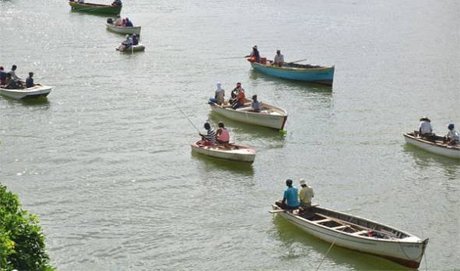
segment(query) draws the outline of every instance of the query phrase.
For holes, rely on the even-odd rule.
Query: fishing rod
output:
[[[200,132],[200,131],[196,126],[191,120],[179,106],[173,101],[174,104],[177,109],[186,117],[189,122],[198,132],[199,134]]]

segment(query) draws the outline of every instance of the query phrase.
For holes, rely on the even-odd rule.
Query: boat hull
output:
[[[120,34],[135,34],[140,35],[141,27],[142,26],[124,27],[116,26],[112,24],[106,23],[106,27],[109,31]]]
[[[0,88],[0,94],[7,97],[19,100],[22,99],[45,97],[50,93],[53,88],[53,87],[49,86],[37,85],[35,86],[30,88],[22,89],[8,89]]]
[[[141,44],[139,44],[137,45],[131,46],[130,48],[122,50],[120,50],[121,46],[115,49],[123,53],[127,53],[140,52],[145,51],[145,46]]]
[[[267,127],[276,129],[281,130],[284,128],[288,116],[287,111],[281,108],[269,105],[265,106],[266,109],[261,110],[261,112],[255,112],[251,111],[250,105],[235,110],[228,106],[222,106],[215,104],[211,104],[211,110],[216,113],[233,120],[255,125]]]
[[[70,1],[69,4],[70,5],[72,10],[74,11],[90,13],[99,14],[112,15],[116,15],[120,14],[122,6],[117,6],[107,5],[88,3],[81,3]]]
[[[407,234],[407,237],[400,239],[383,239],[353,234],[338,230],[325,226],[320,223],[308,220],[291,212],[286,211],[284,212],[278,212],[278,214],[307,233],[332,244],[342,247],[382,257],[405,266],[418,269],[429,239],[422,240],[415,236],[400,231],[395,229],[394,230],[403,234]],[[366,221],[370,224],[376,225],[380,225],[386,228],[391,228],[363,218],[353,217],[362,221]],[[281,210],[278,206],[273,205],[273,210]],[[352,216],[341,212],[345,216],[350,217]],[[339,213],[335,211],[331,212]]]
[[[317,83],[328,85],[332,85],[333,81],[335,66],[327,67],[303,68],[290,67],[286,66],[279,67],[275,65],[271,65],[269,64],[265,65],[260,63],[250,62],[253,69],[264,74],[271,76],[285,79],[301,81]]]
[[[191,145],[191,147],[193,152],[198,153],[212,157],[229,160],[244,162],[249,163],[253,163],[256,153],[255,149],[244,145],[228,144],[232,147],[227,149],[222,147],[216,146],[205,146],[199,141]]]
[[[447,157],[456,159],[460,159],[460,146],[450,146],[439,141],[434,142],[426,140],[416,136],[412,133],[407,133],[403,135],[405,139],[406,143],[413,145],[422,149],[426,151]]]

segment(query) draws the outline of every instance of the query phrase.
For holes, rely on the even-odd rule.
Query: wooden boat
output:
[[[437,140],[432,141],[422,138],[414,133],[405,133],[403,135],[405,139],[406,143],[416,146],[429,152],[433,153],[447,157],[453,158],[460,159],[460,145],[450,146],[443,142],[442,137],[437,137]]]
[[[120,46],[115,50],[125,53],[131,53],[136,52],[145,51],[145,46],[139,43],[140,44],[134,45],[126,49],[121,49],[124,47]]]
[[[122,6],[105,5],[101,4],[89,3],[79,3],[75,1],[69,1],[69,5],[70,5],[72,10],[74,11],[92,13],[99,14],[116,15],[120,14]]]
[[[117,26],[113,24],[109,23],[106,23],[106,27],[109,31],[120,34],[135,34],[140,35],[141,27],[142,26],[125,27],[121,26]]]
[[[331,66],[305,65],[293,63],[284,63],[281,67],[277,65],[273,65],[271,61],[268,61],[264,58],[261,59],[261,63],[254,62],[252,58],[248,58],[248,60],[251,64],[252,68],[257,71],[271,76],[285,79],[301,81],[317,83],[328,85],[333,85],[333,80],[335,67]]]
[[[220,145],[215,145],[211,146],[207,145],[201,140],[191,145],[192,151],[198,153],[213,157],[218,158],[237,161],[244,162],[253,163],[257,151],[253,148],[245,145],[232,144]]]
[[[0,88],[0,94],[14,99],[21,99],[32,98],[45,97],[50,93],[53,88],[52,86],[45,86],[40,84],[36,84],[36,85],[30,88],[18,89],[10,89]]]
[[[235,110],[229,105],[219,105],[215,103],[210,103],[211,110],[230,119],[250,124],[272,128],[282,130],[286,122],[288,115],[287,110],[265,103],[261,103],[261,112],[254,112],[251,107],[251,101],[247,99],[247,101],[243,107],[238,108]]]
[[[316,206],[310,208],[304,211],[295,210],[293,211],[285,211],[273,203],[271,213],[277,213],[304,231],[318,238],[335,245],[382,257],[411,268],[418,268],[422,259],[424,252],[428,242],[428,239],[423,240],[411,234],[386,225],[381,224],[370,220],[344,213]]]

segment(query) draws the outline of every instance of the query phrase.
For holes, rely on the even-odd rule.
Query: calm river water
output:
[[[363,1],[337,0],[290,1],[282,0],[252,1],[126,0],[121,14],[142,26],[142,43],[146,45],[145,53],[122,55],[114,50],[124,37],[105,30],[106,17],[73,13],[65,0],[32,1],[28,0],[1,0],[0,5],[0,64],[9,70],[12,64],[18,65],[18,74],[24,78],[30,70],[35,72],[35,81],[56,86],[46,101],[29,103],[0,97],[0,182],[19,195],[24,207],[40,217],[52,263],[60,270],[317,270],[346,270],[399,269],[403,268],[383,259],[335,247],[327,254],[330,245],[309,236],[284,220],[268,213],[271,203],[281,197],[285,178],[305,178],[315,190],[315,201],[324,206],[388,224],[430,240],[420,270],[457,270],[460,266],[460,162],[430,154],[405,144],[401,133],[414,130],[422,114],[430,116],[436,133],[444,134],[450,121],[460,126],[460,22],[460,2],[455,0]],[[199,128],[208,119],[215,125],[221,118],[210,113],[206,100],[212,95],[218,80],[228,91],[240,80],[248,94],[258,94],[260,99],[288,109],[290,113],[284,137],[275,131],[225,120],[234,141],[255,146],[258,152],[254,165],[248,166],[191,155],[190,144],[199,138],[186,116]],[[272,58],[277,48],[281,49],[287,62],[307,58],[309,63],[335,65],[336,73],[333,88],[274,79],[254,72],[243,58],[256,43],[262,55]]]

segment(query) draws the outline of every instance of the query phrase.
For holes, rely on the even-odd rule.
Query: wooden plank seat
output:
[[[346,225],[342,225],[340,226],[332,227],[332,229],[340,230],[350,226]]]
[[[360,235],[366,233],[368,233],[368,230],[363,230],[359,231],[352,233],[354,235]]]
[[[332,221],[332,219],[328,218],[323,219],[314,221],[312,222],[317,223],[319,224],[320,223],[329,222],[327,221]]]

